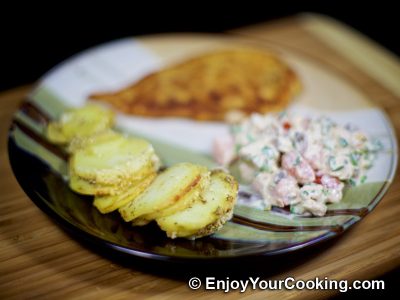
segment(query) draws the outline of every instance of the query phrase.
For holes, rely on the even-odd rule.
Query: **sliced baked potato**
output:
[[[143,139],[127,137],[112,130],[114,114],[110,111],[96,105],[88,105],[82,108],[65,113],[58,122],[51,122],[47,129],[47,136],[51,142],[67,146],[69,154],[69,187],[76,192],[87,195],[95,195],[93,205],[103,214],[111,212],[118,209],[123,219],[135,225],[144,225],[155,219],[162,230],[166,231],[168,236],[172,238],[178,237],[195,238],[212,234],[231,218],[234,204],[237,197],[238,184],[233,177],[219,170],[210,173],[206,167],[189,163],[179,163],[158,174],[160,162],[151,144]]]
[[[92,104],[89,104],[84,107],[67,112],[62,115],[59,121],[52,122],[48,125],[46,133],[47,136],[50,141],[57,144],[66,144],[76,137],[83,137],[92,135],[110,128],[114,122],[114,113],[110,110],[100,106]]]
[[[179,163],[169,168],[160,174],[152,183],[144,193],[137,198],[121,208],[119,210],[124,220],[128,222],[144,216],[158,213],[173,206],[180,201],[185,200],[185,195],[190,192],[192,188],[196,187],[202,179],[204,175],[203,174],[209,172],[205,167],[189,163]]]
[[[72,190],[80,194],[87,195],[103,196],[112,195],[116,195],[120,193],[121,189],[124,189],[132,182],[128,181],[121,181],[118,185],[102,184],[91,181],[81,178],[72,172],[70,170],[69,177],[69,185]]]
[[[130,137],[122,137],[99,143],[95,143],[87,146],[82,149],[78,150],[71,155],[69,164],[70,172],[75,174],[83,179],[96,184],[111,185],[119,185],[123,182],[129,181],[131,182],[145,178],[149,174],[149,170],[153,171],[157,169],[159,164],[153,148],[151,144],[144,140]]]
[[[161,210],[156,211],[152,213],[144,215],[140,217],[133,220],[132,225],[138,226],[147,225],[150,221],[177,213],[178,212],[186,209],[191,206],[194,202],[198,200],[201,196],[205,188],[209,185],[210,181],[210,173],[205,169],[204,172],[200,174],[200,180],[197,181],[186,194],[185,194],[177,201],[173,204]]]
[[[96,196],[94,199],[93,205],[103,214],[111,212],[123,206],[129,202],[134,200],[141,194],[142,194],[155,178],[157,174],[154,172],[142,180],[133,183],[125,189],[122,189],[118,194],[114,195],[100,196]]]
[[[212,171],[210,184],[204,191],[202,196],[190,207],[184,210],[168,216],[160,218],[156,220],[161,229],[165,231],[170,238],[182,237],[191,238],[196,238],[209,235],[221,228],[224,223],[232,217],[233,209],[237,197],[238,185],[235,179],[231,176],[220,170]]]
[[[89,136],[78,136],[73,138],[69,143],[67,147],[67,152],[71,154],[77,151],[85,148],[96,143],[101,143],[106,142],[117,139],[123,138],[122,134],[117,133],[111,129],[107,129],[107,130],[102,131]]]

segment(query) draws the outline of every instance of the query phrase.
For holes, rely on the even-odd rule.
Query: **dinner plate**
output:
[[[104,44],[74,56],[53,69],[44,76],[15,114],[9,134],[9,157],[15,175],[22,187],[35,204],[62,226],[78,236],[98,245],[136,256],[174,261],[185,260],[230,258],[259,255],[274,255],[297,250],[337,236],[359,221],[375,207],[382,198],[393,179],[397,163],[397,144],[391,124],[383,111],[378,107],[354,84],[347,78],[324,65],[296,51],[277,44],[258,43],[223,35],[212,35],[174,34],[122,39]],[[92,198],[76,194],[69,189],[67,182],[67,155],[65,149],[51,144],[45,139],[44,130],[49,121],[57,118],[69,108],[84,106],[90,93],[117,90],[136,81],[151,72],[200,53],[222,48],[241,47],[245,45],[273,51],[287,62],[300,77],[304,88],[301,94],[286,110],[312,116],[327,115],[340,124],[352,123],[372,137],[380,140],[383,146],[364,184],[346,188],[343,200],[339,203],[328,205],[327,215],[320,217],[310,217],[295,215],[283,209],[273,208],[270,212],[236,204],[233,218],[213,235],[196,240],[170,239],[154,224],[141,227],[133,227],[123,221],[117,213],[102,215],[92,205]],[[221,122],[200,122],[188,119],[170,118],[148,118],[117,113],[117,130],[149,140],[166,166],[185,161],[203,164],[211,168],[216,166],[210,155],[212,139],[227,132],[227,125]],[[247,197],[248,193],[240,192],[238,197]]]

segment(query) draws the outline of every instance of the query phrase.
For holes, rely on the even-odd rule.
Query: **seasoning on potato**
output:
[[[176,164],[160,172],[160,161],[151,144],[143,139],[125,136],[112,130],[113,114],[103,108],[92,105],[68,112],[61,116],[61,120],[50,123],[47,132],[48,137],[51,142],[66,146],[70,154],[69,159],[69,185],[72,190],[81,194],[94,196],[93,205],[103,214],[118,210],[125,221],[130,222],[135,226],[141,226],[155,220],[170,238],[183,237],[192,239],[212,234],[221,228],[225,222],[231,218],[234,205],[237,197],[238,185],[233,177],[221,171],[210,171],[204,166],[185,162]]]

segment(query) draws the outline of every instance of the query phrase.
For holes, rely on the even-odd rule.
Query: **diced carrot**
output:
[[[288,130],[292,127],[290,123],[288,122],[284,122],[283,124],[283,128],[286,130]]]

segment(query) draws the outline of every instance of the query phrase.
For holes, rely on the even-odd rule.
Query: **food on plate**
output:
[[[326,117],[311,118],[283,113],[262,115],[256,114],[238,123],[231,125],[229,135],[216,139],[213,152],[216,161],[225,166],[235,163],[243,180],[250,184],[255,191],[259,193],[263,200],[263,208],[268,209],[272,206],[285,207],[290,205],[291,212],[299,214],[309,214],[317,216],[322,216],[326,214],[328,203],[336,203],[342,200],[345,184],[353,185],[366,182],[367,177],[366,172],[372,166],[378,151],[383,147],[378,140],[369,139],[363,132],[351,125],[341,126]]]
[[[151,221],[155,217],[164,213],[171,214],[178,210],[187,208],[192,204],[194,200],[200,196],[204,187],[208,183],[209,177],[209,172],[206,167],[188,163],[180,163],[170,167],[160,173],[150,186],[138,197],[119,210],[124,220],[128,222],[139,218]]]
[[[220,229],[224,223],[232,217],[233,210],[238,189],[238,185],[235,179],[230,175],[220,170],[216,170],[211,173],[210,182],[203,192],[202,197],[198,197],[194,203],[189,207],[168,216],[161,217],[156,220],[161,229],[167,232],[167,235],[172,238],[178,237],[197,238],[211,234]]]
[[[68,144],[72,139],[88,137],[111,128],[114,122],[114,115],[112,111],[97,105],[87,105],[87,106],[64,113],[58,121],[52,122],[47,126],[46,135],[51,142],[58,144]]]
[[[158,159],[151,144],[144,140],[130,137],[126,137],[120,134],[115,133],[105,135],[109,138],[104,138],[104,136],[98,136],[89,142],[80,143],[80,148],[75,149],[70,155],[69,162],[70,188],[76,192],[87,195],[95,195],[104,200],[100,202],[96,201],[96,207],[100,207],[100,211],[109,211],[112,207],[114,211],[127,202],[123,200],[123,194],[135,193],[131,188],[133,184],[139,184],[143,186],[145,183],[141,181],[148,177],[151,178],[157,171],[160,164]],[[100,204],[105,202],[104,198],[115,202],[113,205],[107,208]]]
[[[95,196],[93,204],[101,213],[105,214],[113,211],[118,209],[122,207],[128,203],[134,200],[145,191],[155,178],[157,174],[156,172],[151,172],[150,174],[139,180],[130,183],[126,188],[119,191],[113,195]]]
[[[189,223],[185,228],[185,221],[180,217],[179,226],[184,226],[175,233],[171,233],[167,218],[165,228],[169,237],[183,237],[194,238],[212,234],[222,226],[232,215],[232,209],[237,197],[237,184],[233,177],[220,171],[214,171],[211,179],[210,172],[206,167],[189,163],[179,163],[159,172],[161,163],[151,144],[143,139],[125,136],[112,130],[109,126],[98,126],[100,118],[94,118],[94,111],[101,112],[103,108],[98,109],[91,106],[66,113],[68,119],[63,115],[62,120],[70,119],[72,123],[64,122],[51,122],[49,127],[55,124],[70,124],[66,127],[61,126],[60,132],[68,127],[68,137],[62,141],[69,151],[69,185],[72,190],[81,194],[94,196],[93,205],[103,214],[118,210],[125,221],[130,222],[134,225],[145,225],[154,220],[160,220],[193,209],[193,213],[198,212],[202,215],[192,215],[196,223]],[[217,178],[224,178],[225,183],[219,185],[223,189],[219,191],[212,187],[218,187],[218,182],[215,174],[219,174]],[[79,121],[85,128],[84,134],[79,132],[78,126]],[[52,133],[48,136],[50,141],[57,143],[62,139],[55,140],[50,137]],[[201,203],[202,208],[195,208]]]
[[[117,92],[91,94],[91,100],[102,101],[125,113],[137,115],[159,117],[183,117],[201,120],[224,120],[230,112],[240,112],[244,114],[249,114],[255,112],[265,113],[284,109],[287,105],[301,90],[301,84],[295,72],[283,61],[275,55],[265,51],[251,48],[221,50],[201,55],[151,74],[137,82]]]
[[[71,171],[76,175],[83,179],[92,183],[96,183],[108,185],[119,185],[123,182],[128,181],[135,181],[144,177],[158,168],[158,161],[153,148],[150,143],[142,139],[126,137],[122,135],[118,138],[94,143],[76,151],[71,155],[69,165]]]
[[[106,130],[87,136],[77,136],[71,139],[68,144],[66,150],[71,154],[92,144],[99,143],[107,141],[109,141],[120,138],[122,136],[116,132],[111,129],[106,129]]]
[[[120,193],[121,189],[125,189],[124,188],[131,183],[129,182],[124,182],[125,186],[121,183],[121,185],[102,184],[94,182],[89,181],[81,178],[75,174],[71,168],[69,170],[69,187],[74,191],[80,194],[87,195],[103,196],[112,195],[116,195]]]

